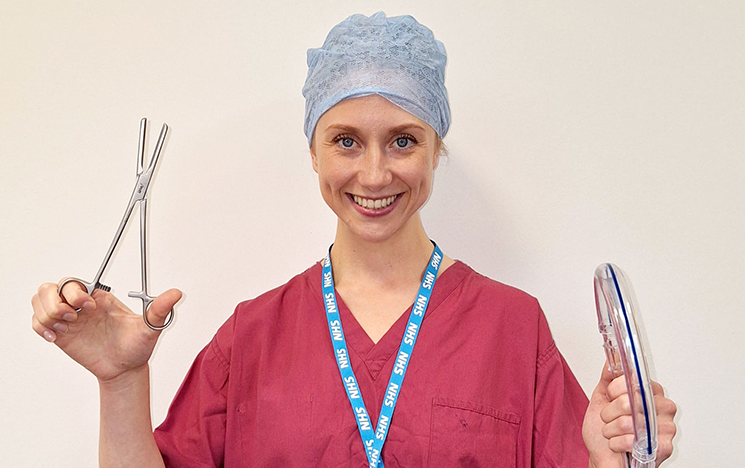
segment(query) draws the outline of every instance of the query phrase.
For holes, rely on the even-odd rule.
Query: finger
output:
[[[151,304],[147,311],[147,318],[149,323],[154,326],[157,327],[163,326],[176,303],[182,298],[182,292],[177,289],[170,289],[157,297]]]
[[[90,310],[95,309],[95,300],[87,292],[81,284],[76,281],[70,281],[63,286],[60,294],[64,301],[75,309]]]
[[[32,307],[34,311],[33,315],[39,323],[39,325],[47,329],[50,327],[59,332],[65,333],[69,330],[69,326],[65,320],[56,320],[48,315],[47,312],[42,305],[38,293],[32,297]],[[47,340],[52,336],[48,334],[46,336],[42,334]],[[54,314],[58,315],[61,313],[57,312]],[[64,313],[64,307],[62,309],[62,313]],[[69,307],[70,306],[66,305],[64,306]]]
[[[672,438],[668,439],[663,438],[658,440],[658,445],[656,457],[657,463],[661,463],[672,455],[674,449],[672,441]]]
[[[613,452],[617,453],[621,453],[632,452],[633,450],[634,434],[627,434],[625,435],[619,436],[609,439],[608,443],[609,447]]]
[[[32,299],[32,306],[34,309],[34,314],[41,324],[50,329],[56,321],[76,321],[77,315],[72,307],[64,302],[57,293],[57,288],[55,284],[51,283],[45,283],[40,286],[37,294]]]
[[[657,460],[661,462],[671,456],[673,451],[673,445],[672,441],[676,434],[677,430],[676,426],[672,420],[660,421],[658,419],[658,439]]]
[[[633,418],[629,415],[623,415],[606,424],[603,425],[602,434],[605,438],[610,440],[612,438],[634,433]]]
[[[661,438],[667,438],[672,439],[676,435],[677,431],[677,427],[673,420],[669,419],[657,419],[658,437]]]
[[[624,393],[613,400],[604,407],[602,409],[600,413],[601,420],[607,424],[622,416],[631,415],[631,408],[628,394]]]
[[[626,384],[626,379],[624,375],[622,375],[612,380],[607,388],[607,394],[609,399],[613,400],[624,394],[628,394],[628,390]]]
[[[665,397],[656,394],[654,401],[655,401],[655,406],[658,417],[662,418],[666,418],[672,420],[677,412],[677,405],[671,400]]]
[[[50,329],[42,325],[37,318],[36,315],[32,315],[32,328],[36,333],[49,342],[54,342],[56,339],[56,334]]]
[[[664,396],[664,390],[663,388],[658,382],[654,381],[650,381],[652,387],[653,393],[656,397],[656,395]]]

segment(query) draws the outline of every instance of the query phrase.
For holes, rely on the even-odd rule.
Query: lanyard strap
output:
[[[322,290],[329,330],[343,384],[355,416],[359,432],[366,450],[370,468],[384,468],[381,457],[382,450],[401,387],[408,365],[439,269],[443,254],[435,242],[434,249],[428,264],[415,302],[412,307],[409,319],[396,359],[386,391],[378,422],[374,430],[359,389],[356,377],[351,367],[349,355],[337,305],[330,256],[331,246],[323,264]]]

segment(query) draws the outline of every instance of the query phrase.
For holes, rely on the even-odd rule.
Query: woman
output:
[[[409,17],[387,18],[380,12],[369,18],[356,14],[333,28],[322,47],[308,52],[305,131],[322,196],[338,217],[336,236],[328,257],[278,288],[241,304],[195,361],[163,424],[153,433],[150,420],[148,360],[159,336],[110,294],[97,289],[90,297],[75,283],[67,284],[59,297],[56,284],[43,284],[33,299],[33,329],[91,371],[99,380],[101,400],[100,465],[106,466],[375,466],[410,466],[568,466],[620,467],[633,439],[624,382],[604,372],[589,403],[554,344],[538,303],[526,294],[486,278],[441,253],[426,234],[418,213],[428,197],[451,117],[444,82],[445,50],[428,29]],[[656,385],[661,462],[671,454],[675,408]],[[170,289],[153,302],[148,313],[150,323],[161,325],[182,293]]]

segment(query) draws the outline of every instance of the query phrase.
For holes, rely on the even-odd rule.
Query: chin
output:
[[[399,236],[410,230],[406,224],[400,225],[396,223],[370,223],[371,225],[366,226],[358,224],[347,224],[346,227],[350,234],[362,241],[369,243],[383,243]]]
[[[395,232],[354,232],[353,230],[353,234],[362,241],[369,243],[381,243],[389,240],[395,236]]]

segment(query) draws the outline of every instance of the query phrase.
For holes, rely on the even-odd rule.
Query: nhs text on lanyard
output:
[[[355,415],[359,431],[366,450],[370,468],[383,468],[381,457],[382,448],[386,439],[389,426],[408,365],[431,294],[443,256],[438,246],[433,241],[434,249],[427,267],[415,302],[412,308],[409,319],[386,391],[378,422],[374,431],[358,386],[357,380],[350,366],[349,356],[336,301],[330,257],[330,251],[323,264],[323,282],[322,289],[330,334],[338,366],[347,395]]]

